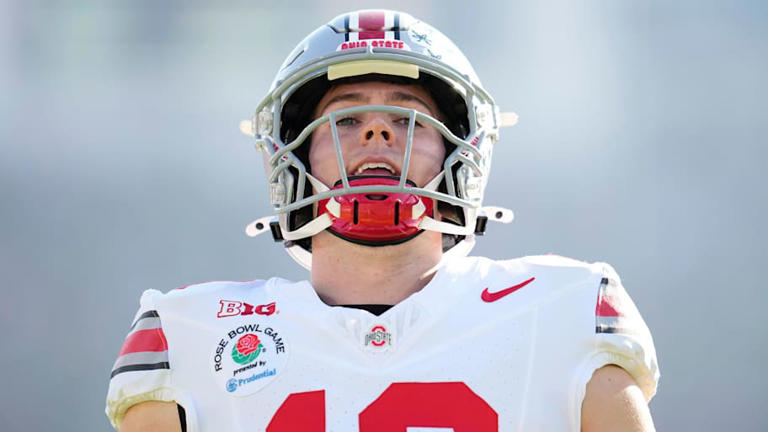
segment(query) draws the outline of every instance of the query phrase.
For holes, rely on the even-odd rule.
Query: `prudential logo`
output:
[[[235,392],[239,387],[249,384],[267,377],[274,376],[276,373],[276,369],[272,369],[266,370],[260,373],[254,374],[246,378],[233,378],[229,379],[226,383],[226,390],[231,393]]]
[[[235,391],[236,390],[238,386],[237,383],[237,379],[232,378],[227,381],[226,386],[227,391],[231,393]]]

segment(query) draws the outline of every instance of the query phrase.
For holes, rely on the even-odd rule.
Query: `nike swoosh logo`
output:
[[[531,278],[525,281],[518,284],[501,290],[493,293],[489,292],[487,287],[482,291],[481,296],[482,300],[486,302],[493,302],[498,300],[505,296],[518,290],[522,288],[530,283],[535,280],[535,277],[531,277]]]

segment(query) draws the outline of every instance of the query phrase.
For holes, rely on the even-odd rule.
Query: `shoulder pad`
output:
[[[524,262],[541,266],[558,267],[579,267],[583,268],[591,266],[589,263],[580,260],[553,254],[548,254],[546,255],[542,255],[528,256],[521,258]]]

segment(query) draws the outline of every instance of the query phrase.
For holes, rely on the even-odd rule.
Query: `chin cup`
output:
[[[407,193],[375,193],[355,193],[338,196],[318,201],[318,216],[326,213],[333,219],[328,231],[337,236],[351,242],[372,246],[382,246],[402,243],[418,235],[423,230],[418,226],[424,216],[434,217],[434,200]],[[376,186],[398,186],[399,177],[373,176],[349,176],[349,185],[353,187]],[[343,185],[338,181],[332,189],[340,189]],[[408,186],[415,187],[413,182],[407,181]]]

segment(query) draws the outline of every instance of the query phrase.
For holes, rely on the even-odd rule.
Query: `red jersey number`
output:
[[[360,432],[404,431],[409,427],[451,428],[456,432],[498,432],[498,415],[488,404],[465,384],[460,382],[441,382],[437,383],[393,383],[381,395],[359,414]],[[325,432],[325,411],[324,390],[290,394],[274,415],[267,428],[267,432],[287,432],[299,430],[311,432]]]

